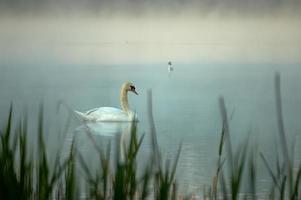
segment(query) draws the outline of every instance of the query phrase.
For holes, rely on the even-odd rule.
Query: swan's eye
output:
[[[131,90],[135,90],[135,87],[134,86],[130,86]]]

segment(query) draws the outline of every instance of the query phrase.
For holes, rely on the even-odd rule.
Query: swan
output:
[[[136,91],[135,87],[132,83],[128,82],[126,82],[121,86],[120,97],[121,109],[116,108],[112,107],[105,107],[95,108],[90,110],[83,113],[78,111],[74,111],[83,121],[98,122],[121,122],[138,121],[137,115],[132,111],[130,110],[128,102],[128,98],[127,96],[128,92],[132,92],[137,95],[139,94]]]

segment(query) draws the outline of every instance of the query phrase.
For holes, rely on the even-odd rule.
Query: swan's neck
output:
[[[121,90],[120,98],[121,106],[122,110],[128,114],[129,111],[129,107],[127,94],[127,90],[123,87]]]

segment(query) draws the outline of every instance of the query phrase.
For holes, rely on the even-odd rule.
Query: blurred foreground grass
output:
[[[54,164],[50,166],[44,137],[43,116],[43,107],[41,106],[37,123],[38,129],[38,154],[34,155],[29,149],[26,116],[19,122],[12,121],[13,106],[11,105],[5,127],[1,130],[0,137],[0,199],[111,199],[213,199],[259,199],[256,188],[257,178],[257,166],[259,161],[264,164],[271,179],[271,185],[265,186],[271,190],[264,198],[271,199],[301,199],[300,191],[301,167],[300,163],[295,163],[293,152],[289,152],[282,116],[280,81],[280,75],[275,74],[275,95],[280,144],[281,155],[276,154],[276,163],[270,163],[264,154],[248,147],[248,141],[236,149],[232,147],[231,143],[227,113],[223,97],[219,98],[219,103],[223,124],[217,158],[216,171],[212,178],[212,182],[209,187],[204,187],[203,197],[192,194],[179,194],[175,174],[181,151],[180,144],[174,163],[170,163],[162,159],[156,136],[156,130],[153,118],[151,91],[148,91],[148,116],[151,133],[152,152],[150,156],[149,163],[142,171],[138,173],[139,162],[137,158],[144,137],[137,137],[137,124],[133,122],[129,142],[123,145],[117,145],[121,143],[116,141],[116,158],[110,158],[111,144],[104,150],[95,146],[99,156],[100,166],[96,173],[91,172],[84,158],[76,149],[76,143],[73,142],[67,158],[62,158],[60,153],[57,154]],[[85,191],[80,191],[76,174],[78,168],[82,168],[86,187]],[[115,159],[114,166],[111,166],[111,159]],[[244,185],[248,185],[249,190],[245,191]]]

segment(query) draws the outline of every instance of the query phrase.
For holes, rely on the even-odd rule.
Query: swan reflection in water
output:
[[[94,136],[98,136],[113,137],[117,136],[120,134],[122,135],[127,134],[129,133],[132,126],[132,122],[85,122],[80,126],[75,129],[75,132],[87,132],[93,134]]]
[[[108,144],[103,144],[110,142],[116,142],[116,145],[118,145],[119,152],[114,152],[121,156],[120,157],[121,161],[124,160],[124,151],[130,137],[132,128],[136,122],[84,122],[74,130],[73,134],[68,134],[66,140],[64,153],[66,157],[69,153],[74,139],[76,140],[76,149],[80,151],[84,155],[85,159],[93,159],[92,158],[91,154],[95,154],[95,148],[99,148],[105,151]],[[90,162],[94,162],[93,160]]]

